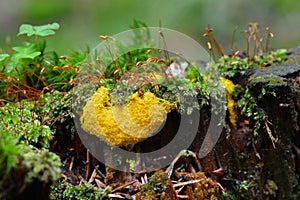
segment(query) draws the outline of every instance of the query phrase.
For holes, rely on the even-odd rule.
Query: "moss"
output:
[[[275,86],[286,85],[286,79],[282,77],[272,74],[266,74],[268,75],[264,75],[255,77],[250,77],[250,81],[254,82],[255,83],[265,83],[269,86]]]
[[[226,89],[228,93],[227,94],[227,106],[229,113],[230,116],[229,117],[231,124],[236,127],[237,121],[237,119],[238,113],[236,109],[235,104],[233,97],[234,89],[235,91],[235,86],[232,81],[228,79],[222,78],[221,80]]]
[[[139,200],[156,200],[160,199],[169,200],[178,199],[174,188],[173,187],[171,180],[166,176],[168,175],[161,170],[156,172],[150,178],[148,183],[141,186],[140,192],[136,194],[136,199]]]
[[[79,199],[79,200],[100,199],[109,199],[108,194],[112,192],[112,188],[109,186],[104,189],[96,187],[89,183],[84,183],[80,185],[75,186],[65,181],[60,182],[52,185],[51,188],[51,192],[50,199],[64,199],[75,200]]]
[[[203,172],[199,172],[191,174],[190,173],[189,178],[192,180],[199,180],[201,181],[187,186],[187,194],[189,197],[189,199],[207,199],[214,200],[218,199],[219,187],[218,183],[214,181],[210,178],[207,178]]]
[[[49,147],[50,142],[54,135],[54,133],[49,126],[43,124],[40,120],[41,116],[39,116],[38,111],[35,104],[40,102],[33,102],[27,99],[16,103],[7,103],[4,107],[0,107],[1,121],[0,125],[0,129],[8,132],[13,135],[20,137],[20,143],[30,144],[38,146]]]
[[[4,136],[0,141],[0,161],[7,162],[0,164],[1,173],[0,171],[1,178],[0,183],[0,199],[33,199],[30,197],[35,197],[35,199],[42,199],[42,197],[47,191],[51,183],[57,180],[61,177],[61,162],[59,156],[46,149],[38,149],[30,145],[17,143],[17,137],[12,135],[5,135],[5,133],[0,131],[0,136]],[[35,190],[35,193],[30,192]]]
[[[155,173],[150,178],[148,184],[142,185],[139,193],[137,193],[136,198],[137,200],[144,199],[178,199],[171,180],[167,178],[167,174],[160,170]],[[219,190],[219,186],[217,182],[212,180],[211,178],[207,178],[203,172],[199,172],[195,173],[189,174],[185,178],[192,180],[200,180],[194,183],[186,185],[186,190],[183,190],[188,199],[207,199],[214,200],[218,199]]]
[[[139,142],[151,136],[162,126],[166,119],[166,114],[176,107],[176,105],[165,100],[159,98],[150,92],[145,92],[141,97],[137,92],[132,95],[128,104],[120,105],[112,105],[108,89],[104,87],[100,87],[93,96],[87,103],[83,110],[83,113],[80,120],[81,120],[82,128],[86,131],[97,136],[104,141],[111,145],[120,146],[130,146]]]
[[[263,192],[265,195],[270,196],[276,197],[276,192],[278,189],[278,187],[276,183],[272,180],[269,180],[268,178],[266,185],[265,183],[265,188]]]

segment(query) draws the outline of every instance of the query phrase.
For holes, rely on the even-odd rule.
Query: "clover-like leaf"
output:
[[[18,36],[20,35],[27,34],[27,36],[31,36],[34,35],[35,32],[33,26],[29,24],[23,24],[19,27],[19,31]]]
[[[29,24],[23,24],[20,26],[18,36],[20,35],[24,35],[24,34],[28,36],[29,37],[34,35],[37,36],[43,36],[41,37],[48,36],[56,34],[54,30],[60,29],[58,28],[60,27],[58,23],[53,23],[51,24],[44,25],[38,26],[33,26]]]
[[[13,50],[17,52],[12,56],[12,59],[14,67],[17,65],[20,59],[33,59],[41,54],[41,52],[39,51],[37,51],[37,46],[34,44],[32,44],[28,46],[21,46],[13,47]]]

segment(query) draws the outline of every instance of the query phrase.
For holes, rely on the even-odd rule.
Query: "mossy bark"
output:
[[[291,50],[292,54],[288,60],[275,67],[271,66],[265,69],[251,69],[244,75],[239,75],[233,78],[234,83],[240,85],[244,88],[247,88],[256,101],[256,110],[265,116],[265,120],[261,121],[260,128],[254,132],[255,126],[253,120],[239,115],[239,121],[237,127],[231,126],[229,131],[224,130],[215,149],[220,158],[219,160],[226,173],[222,176],[216,176],[212,171],[220,167],[213,151],[202,160],[203,170],[219,181],[223,186],[232,191],[235,196],[239,198],[254,199],[297,199],[300,197],[299,160],[300,134],[299,130],[300,120],[300,89],[300,66],[298,66],[300,49]],[[239,186],[246,183],[248,184],[244,188]]]

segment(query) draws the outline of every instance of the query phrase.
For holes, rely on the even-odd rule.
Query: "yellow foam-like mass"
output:
[[[112,106],[108,89],[104,87],[100,87],[95,93],[92,98],[88,101],[83,109],[83,113],[80,119],[81,123],[83,129],[91,134],[95,135],[101,139],[111,145],[120,146],[131,146],[155,134],[164,123],[166,119],[166,114],[170,112],[171,110],[176,108],[176,104],[167,101],[159,98],[150,92],[145,92],[141,97],[137,92],[132,95],[131,96],[128,104]]]
[[[227,90],[227,106],[229,113],[230,116],[229,117],[231,124],[235,126],[236,128],[237,122],[237,118],[238,114],[236,109],[235,107],[235,103],[232,95],[235,89],[235,86],[232,81],[228,79],[222,78],[221,80],[223,84]]]

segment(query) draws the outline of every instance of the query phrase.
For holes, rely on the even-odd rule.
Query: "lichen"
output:
[[[233,97],[233,93],[235,89],[236,86],[234,85],[232,81],[228,79],[222,78],[221,80],[226,89],[228,93],[227,94],[227,108],[230,116],[229,117],[231,124],[236,127],[237,121],[237,119],[238,113],[236,109],[235,104]]]
[[[142,96],[137,92],[131,95],[128,104],[120,105],[112,105],[108,89],[101,86],[87,103],[83,109],[83,113],[80,119],[83,129],[91,134],[95,135],[104,141],[111,145],[120,146],[131,146],[155,134],[164,123],[166,119],[166,114],[176,107],[176,105],[165,100],[159,98],[150,92],[145,92]]]

